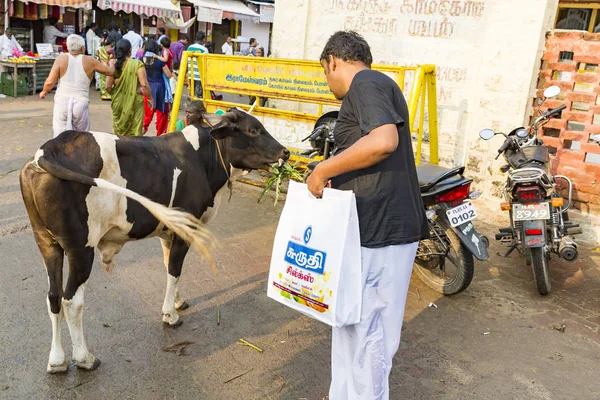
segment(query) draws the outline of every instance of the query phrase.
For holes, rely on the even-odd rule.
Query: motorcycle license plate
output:
[[[474,205],[470,202],[466,202],[458,206],[448,210],[446,212],[448,219],[452,227],[456,227],[457,226],[473,220],[477,218],[476,211]]]
[[[545,220],[550,218],[550,212],[549,203],[545,203],[523,205],[525,204],[513,204],[513,217],[514,221],[535,220]]]

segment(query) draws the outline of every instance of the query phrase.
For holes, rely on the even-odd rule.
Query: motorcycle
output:
[[[464,177],[465,166],[446,168],[429,164],[422,164],[417,167],[419,184],[429,226],[430,238],[420,241],[415,262],[415,272],[424,283],[434,290],[445,295],[452,295],[462,292],[470,285],[474,274],[474,257],[481,261],[488,259],[489,240],[477,232],[472,222],[478,217],[472,201],[480,196],[480,192],[469,190],[472,180]],[[335,139],[333,133],[338,114],[337,110],[322,115],[317,121],[311,134],[301,141],[310,141],[311,148],[301,154],[305,156],[317,156],[327,159],[335,154]],[[315,161],[308,164],[304,177],[305,182],[320,161]]]
[[[551,290],[549,267],[550,254],[554,253],[566,261],[575,261],[578,256],[577,245],[571,235],[583,233],[579,225],[569,222],[567,211],[572,203],[572,182],[568,177],[561,175],[552,175],[550,171],[550,151],[537,136],[538,130],[554,116],[559,114],[566,108],[565,104],[542,113],[540,109],[546,99],[557,96],[561,91],[557,86],[551,86],[544,91],[544,97],[540,101],[538,107],[539,116],[528,130],[523,127],[516,128],[507,135],[503,133],[497,133],[487,128],[480,132],[480,137],[487,141],[498,135],[505,135],[505,141],[499,149],[496,159],[503,155],[507,163],[500,170],[508,175],[504,188],[505,201],[501,205],[501,210],[509,212],[510,227],[500,229],[500,233],[496,234],[496,239],[510,246],[505,258],[517,248],[526,260],[527,265],[531,265],[538,292],[542,295],[548,295]],[[567,205],[557,189],[557,182],[564,182],[568,190]]]

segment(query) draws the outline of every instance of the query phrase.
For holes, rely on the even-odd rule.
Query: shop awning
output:
[[[52,6],[56,6],[77,8],[92,9],[92,0],[28,0],[22,2],[26,3],[30,3],[43,4]]]
[[[126,13],[130,13],[132,12],[139,15],[145,14],[146,16],[167,17],[174,17],[181,12],[180,9],[168,0],[102,0],[98,2],[98,7],[104,10],[111,9],[114,11],[122,11]]]
[[[260,16],[238,0],[193,0],[191,1],[198,9],[198,20],[200,21],[216,23],[220,24],[222,19],[238,20],[240,21],[247,22],[258,23]],[[217,21],[216,22],[217,17],[221,18]]]

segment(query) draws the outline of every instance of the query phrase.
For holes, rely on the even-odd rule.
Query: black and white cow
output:
[[[82,316],[85,289],[93,264],[95,248],[99,250],[102,262],[108,271],[113,267],[113,259],[126,242],[160,236],[167,273],[167,288],[162,310],[164,322],[175,327],[182,323],[176,311],[188,307],[176,289],[189,243],[207,255],[212,237],[203,225],[213,218],[222,197],[228,194],[228,183],[239,171],[269,167],[271,163],[287,159],[290,153],[271,136],[257,119],[238,109],[231,109],[222,116],[204,114],[208,125],[187,126],[183,131],[157,137],[121,137],[106,133],[67,131],[44,144],[22,169],[20,175],[21,190],[34,233],[48,274],[49,286],[47,301],[53,336],[47,371],[53,373],[67,371],[67,363],[61,341],[61,325],[63,313],[68,325],[73,345],[72,357],[78,367],[87,370],[96,369],[101,362],[88,351],[83,333]],[[63,261],[65,253],[70,267],[67,282],[63,289]]]

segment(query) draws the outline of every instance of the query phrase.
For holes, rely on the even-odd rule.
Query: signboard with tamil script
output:
[[[205,64],[203,82],[206,82],[206,89],[217,91],[226,91],[255,96],[293,100],[311,101],[323,104],[340,105],[330,91],[321,65],[317,62],[297,60],[272,59],[260,57],[239,57],[212,55],[202,57]]]

